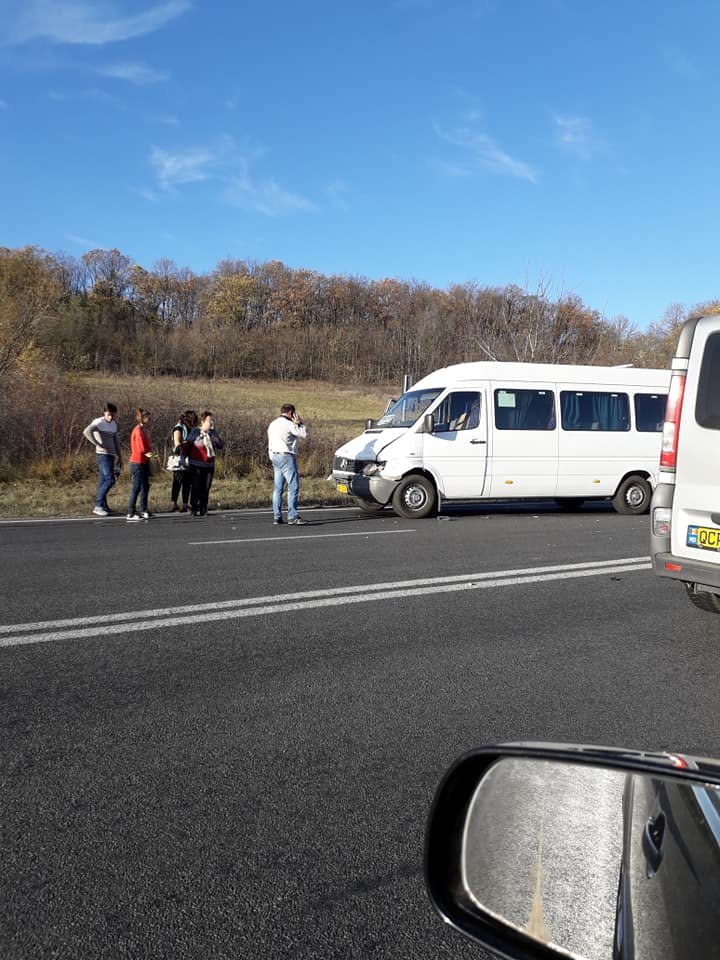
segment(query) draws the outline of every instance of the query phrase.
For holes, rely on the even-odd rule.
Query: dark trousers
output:
[[[214,474],[214,464],[204,467],[190,466],[191,487],[190,498],[190,503],[193,513],[206,514],[208,505],[209,496]]]
[[[191,480],[190,470],[187,469],[179,471],[175,471],[173,475],[171,494],[171,502],[176,503],[180,494],[182,494],[182,502],[183,506],[187,506],[190,498]]]
[[[138,497],[140,494],[141,504],[141,512],[147,512],[148,508],[148,495],[150,484],[150,472],[148,463],[134,463],[130,462],[130,469],[132,481],[132,485],[128,505],[128,514],[134,514]]]

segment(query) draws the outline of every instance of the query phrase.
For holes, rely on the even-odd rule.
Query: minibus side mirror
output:
[[[423,420],[422,425],[419,432],[433,434],[435,427],[434,418],[433,414],[425,414]]]
[[[375,426],[375,422],[373,419],[369,418],[365,420],[365,430],[371,430]]]

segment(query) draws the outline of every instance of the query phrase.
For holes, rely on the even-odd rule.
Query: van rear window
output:
[[[708,337],[705,346],[700,372],[695,412],[696,421],[700,426],[711,429],[720,429],[720,332],[714,332]]]
[[[635,419],[636,431],[641,432],[662,432],[667,395],[662,393],[658,394],[643,394],[639,393],[634,396]]]

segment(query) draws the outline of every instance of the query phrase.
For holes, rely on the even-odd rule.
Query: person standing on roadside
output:
[[[117,432],[117,407],[109,402],[105,404],[102,416],[95,419],[83,430],[84,437],[95,446],[96,457],[99,473],[99,478],[95,506],[92,512],[96,516],[107,517],[111,511],[107,502],[107,494],[114,484],[122,466],[122,457]]]
[[[194,517],[207,515],[209,495],[214,475],[216,452],[224,447],[224,442],[215,429],[214,415],[209,410],[201,414],[199,425],[190,430],[189,434],[182,447],[184,454],[187,458],[191,480],[190,505]]]
[[[187,512],[190,495],[191,476],[188,469],[174,471],[171,490],[171,512]],[[198,415],[192,410],[186,410],[179,418],[173,429],[173,453],[179,456],[182,452],[182,445],[187,440],[189,433],[198,423]],[[178,504],[178,498],[181,494],[182,498],[182,510]]]
[[[295,525],[303,525],[307,523],[298,515],[299,483],[299,475],[297,467],[297,452],[296,445],[298,439],[307,439],[307,430],[293,404],[283,404],[280,409],[280,415],[268,425],[268,449],[274,472],[274,484],[272,501],[274,524],[282,524],[282,498],[285,485],[287,485],[287,523]]]
[[[142,408],[136,408],[136,425],[131,433],[130,442],[131,447],[130,466],[132,485],[128,505],[127,521],[137,521],[141,519],[150,519],[151,515],[148,508],[148,496],[150,484],[150,461],[153,455],[149,430],[150,412]],[[136,514],[136,506],[139,494],[141,501],[141,515]]]

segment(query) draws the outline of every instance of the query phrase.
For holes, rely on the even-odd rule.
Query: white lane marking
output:
[[[650,562],[650,556],[599,561],[594,561],[498,571],[490,571],[426,578],[327,588],[318,590],[260,596],[233,600],[181,605],[168,607],[64,619],[32,622],[0,626],[0,635],[35,630],[47,630],[55,628],[78,627],[101,623],[141,620],[153,617],[161,618],[176,615],[194,614],[201,620],[201,613],[298,600],[308,600],[334,596],[342,596],[372,592],[419,587],[431,587],[435,585],[490,580],[495,578],[524,577],[539,573],[545,574],[622,565],[646,564]]]
[[[174,626],[181,626],[289,612],[295,612],[313,608],[329,607],[381,600],[398,599],[440,593],[464,591],[629,572],[652,569],[648,558],[637,558],[625,561],[603,561],[596,564],[578,564],[566,569],[536,568],[546,571],[541,573],[516,571],[510,576],[495,574],[482,574],[471,580],[464,579],[446,583],[434,581],[418,586],[401,589],[387,589],[381,585],[373,585],[370,592],[349,594],[351,589],[360,590],[369,588],[348,588],[331,596],[320,596],[289,602],[290,597],[270,598],[251,598],[237,602],[248,606],[219,610],[219,605],[206,605],[212,608],[198,615],[197,610],[189,616],[169,616],[162,619],[141,620],[125,623],[113,623],[118,617],[107,617],[102,626],[77,629],[25,634],[0,638],[0,648],[60,640],[84,639],[136,631],[145,631]],[[275,601],[266,604],[265,599]],[[24,629],[32,628],[29,623]]]
[[[394,535],[412,533],[417,531],[413,529],[402,529],[398,530],[352,532],[319,534],[311,534],[287,537],[280,536],[252,538],[244,538],[203,541],[191,541],[187,544],[200,546],[209,545],[265,542],[269,541],[281,543],[289,543],[306,539],[316,539],[346,537],[366,537],[378,535]]]

